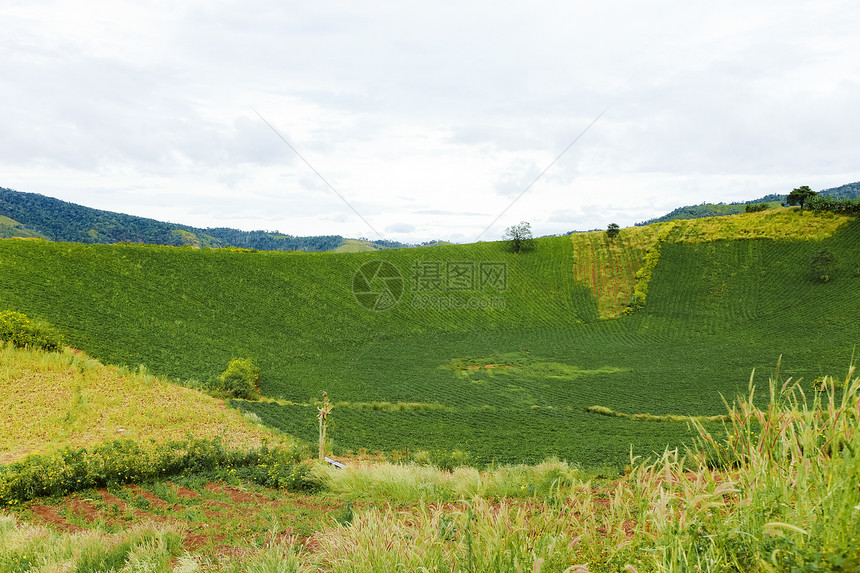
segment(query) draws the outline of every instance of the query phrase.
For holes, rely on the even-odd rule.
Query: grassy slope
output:
[[[0,238],[47,238],[39,233],[25,228],[18,222],[8,217],[0,215]]]
[[[600,302],[577,280],[582,252],[569,237],[540,239],[536,252],[516,257],[496,243],[348,254],[243,253],[129,246],[98,246],[0,241],[0,305],[42,317],[65,329],[72,344],[111,362],[147,366],[158,372],[181,378],[208,378],[222,371],[230,357],[250,356],[262,364],[264,392],[272,396],[302,403],[328,389],[335,401],[364,402],[378,400],[445,404],[447,411],[377,412],[339,407],[332,416],[335,445],[348,449],[463,448],[484,459],[511,461],[556,455],[591,463],[623,460],[631,442],[644,454],[689,435],[683,424],[648,423],[592,416],[583,410],[596,403],[627,413],[722,414],[721,393],[729,397],[744,389],[752,367],[771,371],[782,354],[784,371],[806,377],[843,372],[857,338],[856,280],[847,271],[826,286],[809,282],[806,271],[812,250],[828,245],[846,265],[858,260],[858,223],[854,221],[830,239],[820,239],[841,222],[788,212],[742,215],[739,220],[775,232],[795,228],[797,238],[807,237],[812,224],[827,222],[817,241],[753,240],[702,243],[698,225],[719,225],[725,237],[737,232],[733,217],[682,223],[674,239],[687,242],[665,244],[644,313],[611,321],[599,320]],[[506,291],[442,293],[444,298],[502,297],[505,307],[489,310],[414,308],[413,268],[419,261],[490,261],[507,263],[508,277]],[[351,293],[352,277],[362,263],[381,259],[393,263],[405,279],[405,296],[393,310],[375,313],[360,306]],[[269,422],[311,441],[315,435],[315,407],[242,404]],[[504,373],[483,369],[461,375],[444,366],[461,357],[497,363],[509,356],[527,357],[527,365]],[[627,270],[637,262],[628,252],[609,258],[597,252],[593,260],[621,261]]]
[[[336,248],[333,252],[342,253],[349,253],[360,252],[375,251],[380,250],[369,242],[356,239],[344,239],[344,244]]]
[[[50,353],[17,349],[0,345],[0,425],[4,430],[0,435],[0,463],[8,463],[36,450],[48,451],[68,446],[79,447],[114,439],[130,437],[142,441],[153,439],[159,441],[182,438],[189,432],[198,437],[222,436],[225,443],[235,447],[258,446],[262,437],[272,438],[270,433],[250,424],[234,411],[226,409],[221,401],[195,391],[173,385],[163,379],[144,373],[129,373],[68,350],[64,353]]]

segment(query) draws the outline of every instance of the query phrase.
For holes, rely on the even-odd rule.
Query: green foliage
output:
[[[848,270],[860,262],[860,222],[851,220],[831,237],[812,240],[729,240],[740,231],[719,235],[727,240],[678,244],[673,233],[665,238],[647,285],[647,305],[640,312],[615,320],[600,320],[592,292],[576,280],[576,253],[570,237],[536,239],[539,248],[529,256],[515,256],[500,242],[350,254],[298,254],[47,243],[39,241],[0,241],[0,305],[45,318],[62,329],[71,344],[102,360],[187,380],[215,380],[232,358],[251,355],[265,373],[260,390],[286,405],[234,403],[267,423],[315,444],[319,430],[315,409],[305,404],[324,390],[356,408],[335,409],[330,418],[334,451],[455,450],[466,452],[477,463],[538,461],[552,455],[589,465],[626,463],[632,443],[635,454],[645,456],[687,443],[693,434],[684,425],[591,415],[584,408],[597,403],[618,412],[707,416],[723,412],[722,394],[729,400],[745,389],[750,368],[769,369],[782,353],[787,374],[808,380],[839,368],[855,343],[860,312],[854,288],[821,288],[809,280],[809,261],[815,249],[828,248]],[[485,296],[503,296],[504,308],[413,308],[412,269],[421,261],[502,261],[507,267],[507,290],[453,293],[468,300]],[[399,269],[408,288],[399,304],[387,312],[369,312],[356,302],[350,288],[355,271],[368,260],[386,260]],[[498,361],[528,352],[537,366],[505,373],[485,369],[453,371],[449,364],[461,357]],[[799,219],[786,210],[781,226],[809,226],[818,216]],[[401,407],[397,404],[432,404],[434,409]],[[739,220],[768,218],[766,214],[740,215]],[[623,232],[614,243],[620,250],[629,236]],[[594,250],[608,248],[602,232]]]
[[[251,359],[234,359],[229,363],[227,368],[219,377],[219,384],[221,389],[229,395],[241,399],[253,399],[260,396],[258,383],[260,378],[260,368]]]
[[[606,234],[608,238],[613,239],[618,236],[620,232],[620,228],[618,224],[614,223],[610,223],[607,228]]]
[[[22,313],[11,311],[0,311],[0,342],[7,341],[17,347],[24,347],[39,348],[50,351],[57,351],[63,349],[63,338],[57,330],[44,322],[32,320]]]
[[[807,204],[809,209],[817,213],[828,212],[854,216],[860,215],[860,198],[851,199],[847,198],[842,199],[830,197],[820,194],[809,199]]]
[[[23,193],[0,187],[0,216],[13,219],[17,227],[13,236],[37,236],[56,241],[109,244],[121,242],[178,246],[213,247],[237,247],[249,249],[284,251],[331,251],[344,243],[343,236],[298,237],[264,231],[244,231],[227,228],[196,228],[113,212],[94,209],[33,193]],[[4,237],[2,225],[0,225],[0,237]]]
[[[767,203],[748,203],[745,207],[745,212],[750,213],[759,212],[764,211],[770,208],[770,205]]]
[[[131,440],[120,440],[103,443],[90,449],[66,449],[50,454],[32,454],[20,461],[4,466],[0,465],[0,507],[13,506],[38,497],[62,496],[74,492],[96,487],[114,487],[127,483],[137,483],[171,476],[210,473],[214,477],[224,479],[240,477],[261,485],[293,491],[309,490],[317,487],[311,478],[308,466],[303,462],[299,448],[271,448],[266,445],[260,448],[243,451],[232,451],[224,449],[219,438],[203,439],[190,437],[186,439],[159,444],[141,444]]]
[[[836,257],[833,252],[828,249],[820,249],[813,253],[810,263],[810,270],[813,276],[814,280],[825,283],[830,281],[837,271],[837,262]]]
[[[860,198],[860,182],[854,182],[837,187],[825,189],[819,192],[820,197],[821,196],[831,197],[835,199],[856,199]]]
[[[645,307],[649,284],[659,261],[662,245],[675,227],[675,223],[668,223],[659,232],[657,241],[653,247],[647,251],[643,266],[636,272],[634,290],[630,301],[627,305],[624,311],[624,315],[629,315]]]
[[[507,241],[511,251],[516,254],[534,249],[535,243],[532,233],[530,223],[524,221],[507,228],[503,236],[503,240]]]
[[[800,186],[802,187],[796,188],[789,193],[786,199],[787,204],[792,206],[799,205],[801,214],[802,214],[804,206],[809,200],[815,197],[818,194],[808,186]]]

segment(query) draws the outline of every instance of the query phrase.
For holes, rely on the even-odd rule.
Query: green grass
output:
[[[333,499],[289,498],[267,490],[243,491],[241,485],[208,484],[192,476],[175,485],[87,493],[88,497],[65,499],[56,510],[34,501],[20,515],[63,516],[65,524],[85,529],[77,533],[56,533],[13,516],[0,516],[0,571],[17,571],[75,566],[75,570],[124,570],[173,571],[427,571],[560,571],[574,573],[621,571],[666,573],[684,571],[856,571],[860,565],[860,539],[857,526],[860,497],[859,379],[853,366],[838,389],[834,382],[809,396],[798,383],[775,375],[764,388],[753,388],[726,408],[728,436],[716,436],[696,423],[697,436],[687,451],[667,450],[655,459],[631,462],[624,475],[609,480],[556,460],[533,466],[494,466],[484,471],[463,467],[449,472],[426,466],[383,464],[336,469],[319,464],[313,470]],[[142,526],[152,515],[168,519],[159,525]],[[312,535],[304,544],[292,525]],[[762,404],[753,399],[756,392],[765,394]],[[115,522],[132,527],[114,530]]]
[[[859,279],[849,271],[860,263],[860,221],[783,210],[707,220],[681,222],[662,247],[643,311],[613,320],[601,320],[600,294],[578,276],[577,261],[584,260],[581,246],[569,237],[539,239],[535,251],[513,256],[500,242],[389,250],[371,253],[260,253],[119,245],[84,245],[15,240],[0,241],[0,306],[48,321],[62,330],[69,343],[107,362],[137,366],[180,380],[212,381],[235,358],[251,358],[261,367],[260,389],[270,398],[299,405],[236,402],[268,423],[314,443],[316,409],[307,405],[327,390],[333,403],[426,403],[430,409],[334,408],[330,434],[335,450],[464,450],[480,460],[537,461],[551,455],[592,465],[595,461],[625,464],[631,443],[636,453],[649,454],[688,442],[693,432],[684,425],[597,416],[584,411],[595,404],[620,412],[707,417],[723,413],[723,401],[744,392],[752,369],[760,380],[772,373],[781,355],[785,374],[810,379],[839,372],[857,343]],[[413,283],[417,267],[451,262],[504,263],[507,283],[432,294],[438,306],[428,305]],[[394,309],[375,313],[361,306],[351,291],[355,273],[364,262],[388,260],[404,278],[404,296]],[[811,282],[807,266],[814,250],[826,247],[835,253],[841,269],[828,284]],[[610,255],[595,238],[594,267],[634,269],[645,243]],[[527,365],[506,369],[451,369],[453,364],[493,364],[528,356]],[[469,304],[500,298],[505,304],[483,309],[468,308]],[[724,239],[731,236],[774,237],[702,242],[704,237]],[[630,282],[626,272],[609,281]]]

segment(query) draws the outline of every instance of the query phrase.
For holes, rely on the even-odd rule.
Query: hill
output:
[[[46,239],[45,236],[25,228],[22,224],[8,217],[0,215],[0,238],[33,238]]]
[[[808,379],[844,372],[857,338],[860,223],[847,217],[782,209],[737,216],[674,222],[649,228],[624,229],[614,243],[601,232],[539,239],[533,252],[514,256],[500,243],[449,245],[359,253],[238,252],[129,245],[94,245],[15,240],[0,241],[0,306],[47,320],[62,329],[71,343],[106,362],[146,367],[163,376],[204,382],[216,376],[233,357],[249,357],[261,364],[261,387],[272,402],[233,402],[234,407],[257,414],[264,422],[310,442],[316,438],[316,401],[325,389],[335,402],[331,431],[335,451],[426,449],[438,456],[467,456],[479,462],[534,461],[553,455],[591,465],[624,463],[631,453],[648,454],[688,440],[693,430],[660,416],[723,414],[723,399],[745,392],[751,371],[771,372],[781,355],[783,374]],[[834,253],[841,269],[828,284],[810,280],[809,260],[822,247]],[[595,405],[630,414],[652,414],[652,418],[612,418],[585,411]],[[626,316],[623,309],[646,292],[644,307]]]
[[[80,352],[69,349],[62,353],[47,353],[35,350],[17,349],[0,344],[0,424],[5,429],[0,438],[0,464],[6,464],[35,451],[52,451],[67,447],[82,447],[120,438],[130,438],[145,442],[152,439],[158,442],[181,438],[190,432],[201,438],[221,436],[226,446],[246,448],[259,445],[262,439],[278,441],[271,433],[251,424],[236,412],[224,408],[223,402],[194,390],[178,387],[141,369],[136,372],[104,365]]]
[[[788,194],[772,194],[758,199],[727,204],[723,203],[703,203],[699,205],[682,206],[661,217],[653,218],[637,224],[637,226],[645,226],[650,224],[675,220],[691,219],[738,214],[746,212],[747,205],[765,203],[770,208],[776,208],[784,204]],[[826,189],[819,191],[820,195],[837,199],[857,199],[860,195],[860,181],[833,188]]]
[[[251,249],[286,251],[290,250],[313,251],[334,250],[345,242],[342,236],[301,237],[264,231],[244,231],[227,228],[198,228],[86,207],[38,194],[18,192],[0,187],[0,237],[38,237],[56,241],[102,244],[125,242],[162,245],[204,247],[235,247]]]

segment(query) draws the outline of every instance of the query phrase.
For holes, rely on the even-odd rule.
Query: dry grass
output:
[[[134,373],[104,364],[68,349],[62,353],[47,353],[40,351],[16,349],[0,345],[0,425],[5,429],[0,435],[0,463],[11,463],[35,451],[47,452],[66,447],[82,447],[108,440],[127,437],[159,441],[182,438],[189,433],[201,438],[220,436],[228,448],[258,446],[264,437],[274,443],[282,441],[265,428],[251,423],[235,411],[226,408],[222,401],[196,391],[178,386],[143,371]]]
[[[574,251],[574,272],[576,281],[589,286],[597,300],[599,316],[604,319],[616,318],[622,315],[626,304],[631,301],[636,281],[636,273],[644,266],[645,256],[658,242],[660,231],[672,226],[666,242],[697,243],[741,239],[767,239],[780,241],[801,240],[821,240],[831,236],[852,218],[844,215],[805,212],[802,216],[796,209],[782,208],[759,212],[658,223],[641,227],[623,228],[616,239],[609,239],[604,231],[571,234]]]
[[[575,264],[574,269],[576,281],[588,285],[596,297],[600,317],[606,319],[619,317],[632,296],[635,283],[636,272],[643,267],[646,252],[656,244],[659,232],[664,224],[624,228],[615,239],[609,239],[604,231],[584,233],[576,233],[570,236],[574,247]]]
[[[821,240],[834,234],[841,226],[850,221],[851,217],[829,213],[817,213],[805,212],[802,216],[794,208],[782,208],[753,213],[745,213],[728,216],[712,217],[680,221],[669,240],[673,242],[700,243],[722,240],[749,239],[767,239],[783,241],[796,240]]]

